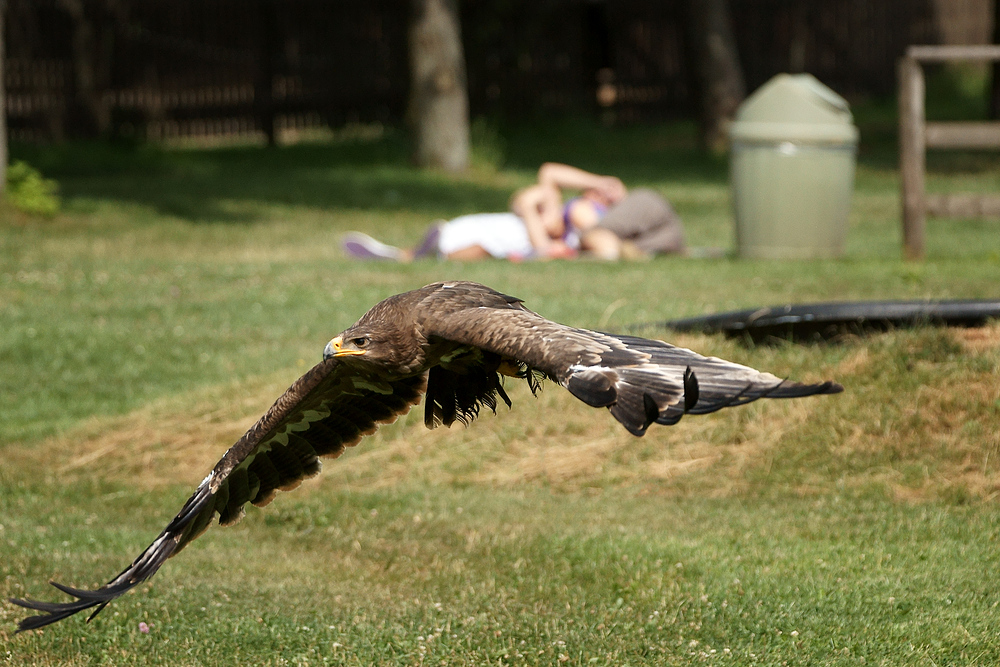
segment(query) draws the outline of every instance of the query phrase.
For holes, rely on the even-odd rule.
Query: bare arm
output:
[[[562,227],[561,212],[561,198],[557,189],[548,186],[534,185],[523,189],[516,193],[511,203],[512,211],[523,219],[532,246],[539,255],[547,254],[555,236],[557,236]]]
[[[539,185],[561,189],[576,189],[583,190],[592,189],[597,190],[606,196],[611,202],[618,202],[626,193],[626,188],[618,177],[597,175],[578,168],[563,164],[549,162],[541,166],[538,173]]]

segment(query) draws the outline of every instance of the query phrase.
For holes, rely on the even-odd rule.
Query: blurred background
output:
[[[822,0],[691,0],[672,2],[649,0],[482,0],[477,2],[270,0],[6,0],[5,70],[9,135],[14,141],[57,141],[74,138],[111,137],[158,139],[168,137],[260,134],[272,142],[308,127],[339,127],[354,121],[403,125],[415,89],[411,69],[410,35],[420,21],[453,22],[459,30],[444,36],[457,40],[466,75],[457,82],[467,93],[470,116],[522,121],[561,115],[594,117],[611,124],[698,118],[710,134],[714,115],[730,116],[744,95],[780,72],[809,72],[854,103],[895,95],[897,61],[909,44],[987,44],[996,41],[996,3],[992,0]],[[1000,84],[986,72],[954,84],[967,96],[969,86],[991,89],[978,100],[980,113],[1000,111]],[[442,9],[426,18],[423,13],[432,4]]]
[[[321,353],[326,342],[382,298],[440,280],[471,279],[522,298],[533,311],[568,325],[649,336],[803,381],[837,380],[846,392],[814,401],[761,402],[631,437],[608,416],[550,385],[538,399],[511,385],[513,405],[464,428],[425,430],[419,409],[330,463],[319,477],[232,528],[210,531],[152,581],[89,624],[73,619],[44,633],[12,634],[23,609],[0,603],[0,641],[9,664],[299,665],[1000,664],[1000,579],[983,575],[1000,567],[1000,323],[945,328],[925,318],[872,330],[844,329],[825,344],[777,334],[765,340],[666,330],[664,321],[786,304],[884,300],[996,300],[1000,283],[1000,124],[1000,80],[990,55],[1000,42],[995,0],[0,0],[0,188],[0,377],[0,598],[56,599],[45,581],[98,585],[150,542],[219,457]],[[403,248],[418,244],[434,220],[508,208],[512,192],[534,183],[543,161],[565,162],[658,193],[675,207],[689,247],[722,251],[630,261],[360,262],[346,256],[341,241],[354,229]],[[796,257],[735,252],[741,201],[762,237],[780,245],[796,228],[838,229],[835,241]],[[731,139],[808,117],[821,132],[740,145]],[[789,73],[799,82],[762,102],[765,87]],[[810,145],[836,120],[841,144]]]

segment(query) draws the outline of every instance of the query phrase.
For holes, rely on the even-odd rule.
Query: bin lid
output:
[[[758,142],[779,142],[837,144],[855,144],[859,138],[847,101],[810,74],[778,74],[758,89],[742,104],[730,129],[730,136],[733,141]]]

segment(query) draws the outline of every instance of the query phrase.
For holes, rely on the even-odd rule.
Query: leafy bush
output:
[[[53,180],[44,178],[39,171],[23,161],[15,161],[7,168],[6,185],[6,197],[12,206],[28,214],[39,215],[49,217],[53,216],[59,211],[60,205],[58,194],[58,184]]]

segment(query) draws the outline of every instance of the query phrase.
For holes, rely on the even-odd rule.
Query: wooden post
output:
[[[979,194],[925,194],[926,148],[974,148],[993,149],[1000,148],[1000,123],[970,122],[941,122],[927,123],[925,117],[925,81],[921,63],[961,60],[1000,62],[1000,45],[912,45],[898,64],[900,143],[900,159],[904,255],[908,259],[920,259],[924,255],[926,218],[928,214],[947,217],[997,217],[1000,212],[1000,197]]]
[[[925,112],[924,108],[925,90],[923,70],[918,61],[911,57],[903,57],[898,63],[900,132],[900,163],[902,198],[903,236],[904,256],[908,259],[920,259],[924,256],[926,219],[925,200]]]

